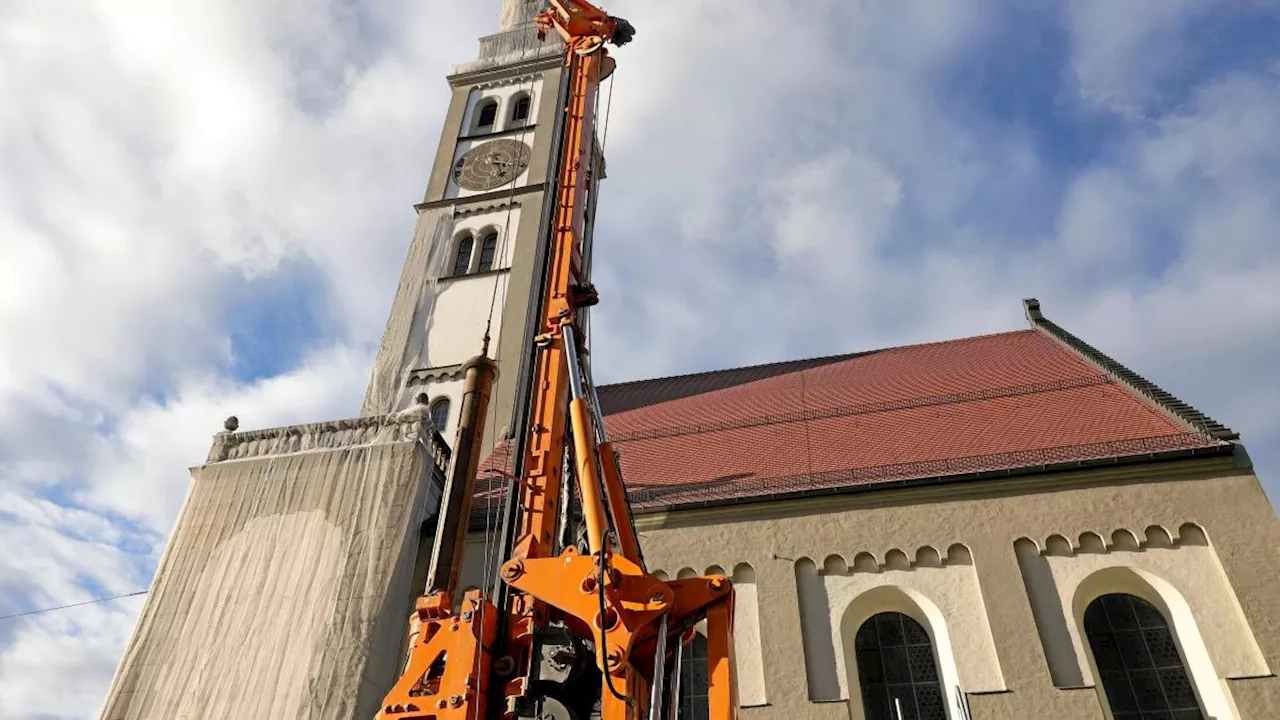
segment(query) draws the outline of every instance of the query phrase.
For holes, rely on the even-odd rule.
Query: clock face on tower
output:
[[[462,188],[474,191],[487,191],[508,184],[528,166],[531,151],[528,145],[518,140],[508,138],[495,140],[478,145],[470,149],[459,159],[454,168],[454,180]]]

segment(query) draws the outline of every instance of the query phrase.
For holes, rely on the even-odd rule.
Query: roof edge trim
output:
[[[1110,467],[1146,465],[1159,465],[1186,460],[1233,456],[1233,445],[1226,444],[1201,447],[1143,453],[1107,458],[1100,458],[1007,468],[952,475],[921,477],[861,485],[853,485],[788,491],[770,495],[756,495],[670,503],[635,509],[636,518],[664,513],[747,505],[760,505],[781,501],[931,487],[971,485],[976,482],[1003,479],[1028,479]]]
[[[1024,313],[1031,327],[1044,333],[1113,377],[1117,382],[1156,406],[1177,421],[1210,438],[1223,441],[1238,440],[1239,434],[1161,388],[1061,327],[1043,315],[1039,300],[1027,297],[1023,302]]]

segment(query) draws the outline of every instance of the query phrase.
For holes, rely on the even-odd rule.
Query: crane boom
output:
[[[498,574],[508,588],[496,605],[480,591],[469,591],[456,611],[454,604],[461,544],[474,487],[489,389],[496,371],[482,356],[470,363],[459,439],[446,485],[440,523],[433,554],[429,584],[410,617],[408,658],[402,676],[385,698],[378,720],[515,720],[522,717],[585,720],[597,707],[603,720],[675,720],[676,699],[667,697],[665,678],[679,667],[680,647],[692,638],[695,624],[706,619],[709,720],[734,720],[737,711],[732,666],[732,587],[723,575],[664,581],[646,571],[616,455],[607,438],[581,346],[580,309],[596,303],[596,293],[584,274],[583,249],[595,137],[595,105],[600,83],[615,67],[604,43],[625,44],[635,34],[630,24],[583,0],[550,0],[550,7],[534,19],[541,39],[554,30],[564,41],[564,75],[567,88],[543,292],[534,338],[528,422],[518,472],[514,540]],[[569,499],[563,474],[566,456],[586,526],[585,548],[557,546],[558,509]]]

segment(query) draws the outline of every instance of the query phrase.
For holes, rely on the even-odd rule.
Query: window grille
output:
[[[945,702],[931,640],[923,627],[912,618],[898,612],[884,612],[873,616],[863,623],[855,637],[856,660],[865,720],[947,720]]]
[[[1203,720],[1203,715],[1180,653],[1163,614],[1154,606],[1142,599],[1128,594],[1107,594],[1096,599],[1085,609],[1084,626],[1106,698],[1115,720]]]

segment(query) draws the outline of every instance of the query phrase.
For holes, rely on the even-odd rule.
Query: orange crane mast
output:
[[[719,575],[664,581],[647,572],[616,455],[608,441],[582,347],[581,309],[597,302],[596,290],[586,280],[582,255],[596,125],[595,108],[600,83],[616,65],[604,45],[630,42],[634,28],[584,0],[550,0],[550,8],[536,17],[540,40],[553,31],[564,40],[564,66],[558,167],[537,327],[533,337],[526,424],[516,467],[513,537],[498,574],[505,590],[492,599],[472,589],[455,610],[455,593],[474,492],[487,404],[497,367],[483,355],[467,364],[462,412],[425,589],[410,618],[408,655],[403,673],[382,704],[378,720],[585,720],[598,710],[602,720],[677,720],[682,649],[704,619],[707,645],[709,720],[735,720],[737,711],[732,652],[733,591],[728,578]],[[557,539],[558,511],[571,500],[569,480],[576,488],[586,529],[584,549]]]

